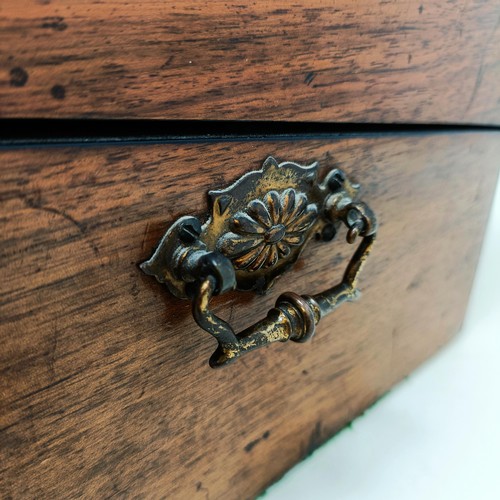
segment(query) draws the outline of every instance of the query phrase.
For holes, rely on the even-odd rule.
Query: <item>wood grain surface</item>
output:
[[[0,7],[0,117],[128,117],[182,119],[244,119],[398,123],[457,123],[500,124],[500,2],[496,0],[339,0],[329,2],[318,0],[236,2],[223,0],[131,1],[96,2],[92,0],[2,0]]]
[[[0,490],[2,498],[119,498],[220,499],[251,498],[340,429],[450,339],[460,328],[487,218],[500,157],[500,136],[491,132],[447,135],[401,135],[301,141],[49,148],[0,151],[1,246],[0,361]],[[149,257],[164,229],[179,215],[205,213],[207,189],[224,187],[249,170],[258,168],[267,156],[307,163],[317,159],[324,169],[339,166],[363,184],[363,197],[379,215],[379,238],[361,278],[362,299],[323,319],[313,340],[307,344],[285,343],[258,350],[224,369],[210,370],[207,361],[215,346],[212,338],[195,326],[188,302],[172,298],[163,287],[139,271],[137,264]],[[215,311],[240,330],[266,313],[281,292],[315,293],[338,281],[352,248],[342,238],[330,243],[311,242],[292,271],[283,277],[266,297],[234,292],[215,301]]]

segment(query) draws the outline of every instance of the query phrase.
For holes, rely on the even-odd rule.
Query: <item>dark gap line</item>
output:
[[[75,120],[69,119],[0,119],[0,148],[13,148],[67,146],[85,146],[121,144],[199,143],[204,142],[261,141],[316,139],[352,136],[369,136],[387,134],[405,135],[462,132],[500,132],[500,127],[475,125],[421,124],[339,123],[248,121],[158,120],[110,120],[88,119]]]

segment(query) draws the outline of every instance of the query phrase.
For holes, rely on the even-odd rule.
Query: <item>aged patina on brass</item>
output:
[[[318,162],[305,167],[291,162],[278,163],[270,156],[264,163],[261,170],[247,173],[228,188],[209,192],[211,203],[211,215],[204,224],[198,218],[190,216],[180,217],[165,233],[152,257],[141,265],[142,270],[167,286],[171,293],[178,297],[191,299],[193,315],[199,326],[214,336],[219,346],[210,359],[210,366],[217,367],[230,363],[245,353],[273,342],[292,340],[301,343],[311,338],[320,319],[343,303],[358,298],[357,278],[374,242],[377,228],[376,217],[366,204],[355,200],[360,186],[350,182],[340,169],[331,169],[322,182],[318,182]],[[351,244],[360,236],[361,241],[349,263],[340,283],[322,293],[311,296],[288,292],[280,296],[265,318],[237,335],[229,324],[212,313],[209,306],[212,297],[234,289],[264,292],[272,286],[275,279],[292,266],[311,237],[316,236],[324,241],[333,239],[341,223],[347,227],[347,242]]]

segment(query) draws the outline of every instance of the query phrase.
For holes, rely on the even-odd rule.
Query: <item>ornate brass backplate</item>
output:
[[[302,342],[311,337],[320,318],[334,309],[343,302],[357,298],[356,279],[375,239],[376,219],[373,213],[364,203],[355,201],[360,187],[350,182],[340,169],[332,169],[322,181],[318,183],[318,164],[303,166],[290,162],[279,163],[270,156],[260,170],[247,173],[226,189],[210,191],[211,213],[204,224],[194,216],[181,217],[165,233],[152,257],[141,265],[142,270],[167,286],[171,293],[180,298],[190,298],[193,302],[193,315],[198,324],[217,339],[219,346],[209,362],[214,368],[232,361],[244,353],[271,342],[291,340]],[[263,292],[269,289],[277,278],[293,265],[312,235],[324,241],[332,240],[341,224],[348,226],[347,241],[352,244],[359,235],[363,238],[349,265],[340,284],[317,296],[300,296],[293,293],[283,294],[265,319],[237,335],[229,325],[209,310],[210,297],[235,288]]]

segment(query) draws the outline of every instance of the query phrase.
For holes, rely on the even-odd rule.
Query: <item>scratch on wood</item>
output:
[[[305,78],[304,83],[308,85],[314,80],[315,76],[316,76],[314,72],[313,73],[312,71],[308,73]]]
[[[485,56],[489,49],[490,43],[494,36],[500,24],[500,16],[499,16],[492,32],[489,37],[487,42],[484,46],[481,52],[480,61],[478,70],[476,74],[476,78],[474,86],[468,103],[464,112],[464,116],[468,113],[471,107],[475,100],[483,79],[485,71],[484,62]]]
[[[86,229],[85,224],[81,223],[71,216],[64,211],[56,208],[42,205],[38,200],[34,200],[29,198],[23,198],[27,206],[35,210],[40,210],[49,213],[55,214],[62,217],[70,222],[78,229],[81,234],[85,234]]]
[[[196,487],[196,491],[204,492],[206,500],[209,500],[209,492],[208,488],[204,487],[202,482],[201,481],[197,483]]]
[[[141,246],[141,248],[144,252],[146,243],[149,227],[150,225],[149,221],[146,225],[145,229]]]
[[[244,448],[245,452],[250,453],[254,447],[258,444],[263,440],[267,440],[268,439],[270,435],[270,431],[268,430],[263,433],[262,437],[261,437],[249,442]]]

